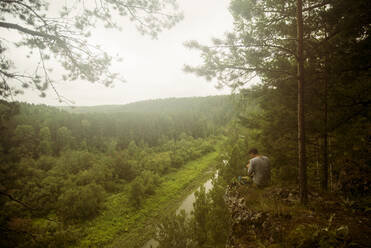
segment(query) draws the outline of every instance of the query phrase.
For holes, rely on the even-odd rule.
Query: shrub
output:
[[[336,228],[332,226],[332,222],[334,215],[332,215],[329,221],[328,226],[322,227],[313,224],[305,225],[300,225],[295,229],[291,232],[288,238],[288,243],[289,247],[306,248],[324,248],[333,247],[342,248],[349,247],[350,244],[349,231],[347,226],[341,226]]]
[[[96,216],[101,208],[103,203],[105,191],[102,186],[92,183],[84,186],[72,187],[61,194],[58,200],[58,207],[57,212],[59,216],[66,220],[85,220]]]

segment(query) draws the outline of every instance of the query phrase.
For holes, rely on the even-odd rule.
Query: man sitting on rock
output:
[[[249,154],[251,158],[246,166],[248,170],[248,175],[253,178],[253,183],[260,188],[262,188],[270,184],[270,163],[269,159],[265,156],[262,156],[258,154],[258,150],[255,148],[253,148],[249,150]]]

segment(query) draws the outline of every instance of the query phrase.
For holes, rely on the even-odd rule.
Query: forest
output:
[[[201,189],[194,205],[194,213],[190,220],[181,215],[166,220],[158,227],[163,231],[159,233],[160,247],[366,247],[370,245],[370,140],[370,25],[369,2],[361,0],[353,1],[285,1],[277,0],[267,1],[235,0],[230,2],[230,10],[234,19],[234,30],[223,37],[213,39],[213,45],[208,45],[195,41],[188,42],[187,46],[199,52],[204,61],[199,65],[186,65],[185,70],[207,79],[217,79],[218,85],[238,89],[240,99],[237,108],[237,117],[224,148],[228,152],[229,166],[219,165],[219,176],[214,179],[214,188],[208,193]],[[238,177],[245,174],[243,169],[248,157],[247,151],[252,147],[258,147],[260,152],[271,159],[272,185],[262,190],[252,188],[238,181]],[[261,82],[252,86],[245,87],[258,76]]]
[[[1,181],[2,247],[27,246],[60,246],[77,243],[77,237],[73,237],[74,232],[69,230],[99,215],[107,198],[111,195],[124,192],[129,200],[129,207],[140,208],[144,199],[153,194],[165,175],[177,170],[189,161],[195,160],[215,150],[215,145],[229,120],[233,115],[233,105],[228,96],[214,96],[216,97],[158,100],[128,105],[109,113],[98,108],[91,113],[71,113],[54,107],[16,103],[1,102],[1,173]],[[149,114],[139,109],[149,109]],[[162,112],[151,111],[156,108]],[[169,108],[163,106],[164,101]]]
[[[57,91],[46,63],[53,56],[65,70],[64,81],[86,80],[110,86],[119,79],[119,75],[110,71],[113,58],[88,46],[88,29],[100,21],[106,28],[119,29],[115,16],[127,16],[141,33],[155,37],[166,29],[174,28],[184,17],[177,9],[174,0],[124,1],[113,0],[87,5],[83,15],[68,19],[69,9],[57,20],[39,14],[49,10],[45,1],[31,1],[1,1],[0,6],[0,29],[15,30],[27,36],[15,45],[24,46],[32,51],[39,50],[40,57],[34,74],[19,74],[14,59],[6,53],[5,41],[0,40],[0,213],[0,247],[81,247],[236,248],[241,247],[264,248],[319,248],[336,247],[367,248],[371,242],[370,147],[371,138],[370,107],[371,100],[370,83],[371,44],[370,40],[371,2],[364,0],[229,0],[228,9],[233,19],[233,28],[219,37],[210,37],[211,43],[194,40],[185,41],[185,47],[197,53],[198,60],[186,60],[183,72],[204,79],[218,88],[229,88],[232,93],[228,95],[147,100],[121,105],[73,106],[54,106],[15,101],[15,96],[34,89],[43,98],[47,90],[53,90],[60,103],[67,100]],[[269,158],[270,184],[259,188],[246,168],[250,160],[252,147]],[[180,203],[192,192],[194,196],[191,214],[179,210]],[[13,24],[5,18],[10,16],[25,25]],[[203,187],[206,180],[211,180],[212,188]]]

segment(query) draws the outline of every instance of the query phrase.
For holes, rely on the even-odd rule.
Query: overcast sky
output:
[[[215,90],[215,82],[208,82],[204,79],[181,71],[184,64],[198,65],[201,61],[198,52],[185,48],[183,42],[191,40],[196,40],[202,43],[210,43],[211,37],[220,37],[227,31],[232,30],[232,18],[228,10],[229,0],[178,0],[180,7],[184,14],[184,19],[173,28],[165,31],[159,35],[158,39],[154,40],[147,36],[141,36],[132,23],[124,26],[122,32],[112,30],[96,29],[92,39],[93,43],[102,45],[105,51],[113,55],[119,54],[124,60],[114,65],[113,70],[121,72],[127,82],[123,83],[117,82],[112,89],[101,85],[81,81],[67,82],[56,82],[56,88],[63,96],[75,102],[76,106],[115,104],[123,104],[142,100],[173,97],[207,96],[207,95],[230,94],[230,89]],[[52,105],[66,105],[58,103],[56,96],[51,91],[46,98],[39,98],[37,92],[26,91],[24,95],[17,96],[15,100]],[[23,66],[27,67],[25,61]],[[18,56],[15,51],[14,56]]]

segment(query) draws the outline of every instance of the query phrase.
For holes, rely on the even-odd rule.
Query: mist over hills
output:
[[[123,113],[127,112],[144,113],[172,113],[187,112],[202,111],[212,112],[218,109],[228,107],[233,107],[230,105],[232,102],[231,96],[227,95],[216,95],[218,96],[196,97],[172,98],[145,100],[127,104],[121,105],[108,105],[86,106],[72,106],[58,107],[59,109],[67,111],[71,113]]]
[[[106,151],[106,143],[114,142],[119,149],[127,148],[132,140],[137,144],[145,143],[151,146],[156,146],[164,139],[177,139],[184,134],[197,138],[203,138],[219,134],[235,115],[235,109],[232,96],[219,96],[177,98],[150,100],[123,105],[111,105],[80,107],[61,107],[23,103],[16,103],[0,102],[0,111],[8,114],[10,119],[8,131],[3,135],[8,135],[8,143],[3,146],[10,148],[18,144],[12,141],[11,136],[15,131],[28,133],[40,140],[40,133],[43,128],[49,130],[51,138],[55,140],[64,133],[72,139],[70,146],[74,149],[79,149],[86,146],[89,150]],[[60,149],[53,147],[53,155],[59,155]]]

